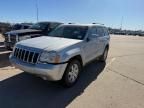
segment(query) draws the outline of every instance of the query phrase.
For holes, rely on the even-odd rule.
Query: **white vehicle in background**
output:
[[[49,36],[44,36],[36,38],[25,40],[17,43],[11,55],[10,56],[10,60],[15,66],[24,71],[29,73],[34,74],[39,76],[45,80],[49,80],[54,81],[62,80],[65,85],[69,87],[73,85],[77,81],[79,74],[81,71],[83,66],[84,66],[89,62],[95,59],[95,58],[99,58],[100,61],[104,61],[106,60],[109,48],[109,43],[110,37],[108,31],[106,27],[100,24],[91,24],[87,25],[77,24],[63,24],[58,27],[49,34]]]

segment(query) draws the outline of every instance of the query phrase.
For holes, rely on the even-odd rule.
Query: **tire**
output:
[[[63,82],[64,86],[69,87],[73,86],[77,81],[77,80],[79,76],[80,71],[81,73],[82,68],[81,64],[78,60],[74,59],[75,60],[71,60],[68,65],[66,69],[62,79],[62,84]]]
[[[108,52],[108,47],[106,47],[101,57],[100,56],[100,61],[105,62],[107,58]]]

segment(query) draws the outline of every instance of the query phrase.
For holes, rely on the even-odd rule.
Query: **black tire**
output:
[[[99,60],[102,62],[105,62],[107,58],[109,48],[107,47],[106,47],[102,55]]]
[[[71,60],[68,65],[63,76],[62,81],[63,85],[67,87],[71,87],[72,86],[77,82],[79,75],[80,71],[81,73],[82,68],[81,64],[79,60],[73,59],[75,60]],[[69,74],[73,72],[71,72],[72,70],[72,66],[73,66],[76,65],[78,69],[78,72],[76,78],[72,81],[70,77],[71,75]]]

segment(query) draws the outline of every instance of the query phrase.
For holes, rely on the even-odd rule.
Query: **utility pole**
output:
[[[122,15],[121,21],[120,30],[122,30],[123,24],[123,17]]]
[[[39,20],[39,9],[38,4],[38,0],[36,0],[36,13],[37,23]]]

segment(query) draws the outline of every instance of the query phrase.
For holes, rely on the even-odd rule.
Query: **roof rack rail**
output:
[[[105,24],[99,23],[91,23],[94,24],[104,25]]]
[[[76,24],[74,23],[67,23],[70,24]]]

